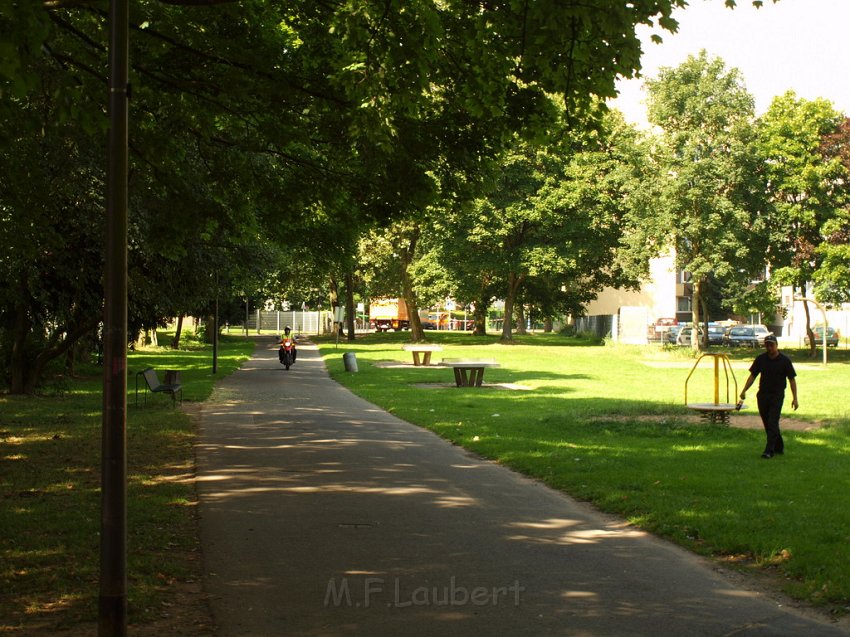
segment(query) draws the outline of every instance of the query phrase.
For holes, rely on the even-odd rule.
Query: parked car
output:
[[[678,345],[692,345],[692,341],[693,327],[689,326],[682,328],[677,337],[676,341]],[[703,328],[701,326],[698,330],[698,338],[702,339],[704,334]]]
[[[755,347],[762,346],[764,342],[764,338],[771,333],[764,325],[739,325],[731,327],[724,337],[724,344],[728,346],[744,346]]]
[[[665,339],[668,344],[677,344],[677,337],[683,326],[679,325],[674,325],[669,327],[666,331]]]
[[[826,343],[828,347],[830,346],[837,347],[839,342],[840,336],[839,332],[832,327],[826,327]],[[817,326],[812,329],[815,335],[815,341],[816,345],[822,345],[824,336],[824,330],[823,326]],[[804,339],[805,345],[809,346],[809,338],[807,334]]]
[[[708,325],[708,345],[719,345],[723,344],[726,330],[722,325],[713,326],[715,325]]]

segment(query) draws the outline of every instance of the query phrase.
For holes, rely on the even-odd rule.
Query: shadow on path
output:
[[[739,635],[806,636],[848,635],[841,628],[796,615],[754,592],[738,589],[699,558],[497,465],[479,459],[424,430],[404,422],[358,398],[330,379],[315,347],[301,345],[297,363],[288,371],[282,369],[271,340],[260,343],[251,361],[220,384],[202,410],[198,457],[201,533],[205,564],[205,584],[221,636],[416,635],[599,635]]]

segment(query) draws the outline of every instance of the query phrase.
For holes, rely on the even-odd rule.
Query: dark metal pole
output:
[[[219,319],[219,277],[217,272],[215,278],[215,293],[214,316],[214,320],[213,325],[214,329],[213,340],[213,360],[212,373],[216,375],[217,371],[218,345]]]
[[[126,416],[127,376],[127,253],[128,161],[128,63],[129,57],[128,0],[110,0],[109,37],[109,105],[110,127],[108,142],[104,298],[104,363],[102,441],[100,586],[98,620],[98,636],[103,637],[124,637],[127,632],[127,469]]]

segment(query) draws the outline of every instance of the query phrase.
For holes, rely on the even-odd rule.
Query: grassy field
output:
[[[49,382],[40,395],[31,397],[0,395],[0,615],[0,632],[64,629],[96,618],[99,566],[101,403],[102,380],[100,367],[79,367],[76,379]],[[128,358],[128,537],[129,607],[131,623],[144,623],[158,617],[173,603],[171,584],[198,576],[198,541],[194,513],[194,429],[187,414],[172,408],[170,396],[148,394],[146,407],[135,407],[135,373],[147,367],[182,370],[185,406],[208,397],[216,380],[234,371],[253,350],[253,343],[237,337],[224,337],[220,342],[217,375],[211,374],[211,347],[197,345],[175,351],[163,347],[131,352]]]
[[[400,350],[406,333],[363,337],[355,344],[327,342],[320,345],[331,373],[341,382],[372,401],[475,452],[494,459],[704,554],[718,556],[745,569],[778,573],[791,594],[841,613],[850,605],[850,472],[850,431],[847,396],[850,385],[850,351],[833,352],[827,369],[792,350],[799,374],[801,408],[792,417],[817,429],[785,432],[787,455],[770,461],[759,460],[764,434],[759,430],[697,424],[683,404],[685,379],[695,360],[685,351],[604,346],[579,340],[537,335],[503,346],[493,337],[435,333],[429,337],[445,347],[440,357],[493,357],[502,367],[487,371],[486,382],[511,386],[457,389],[447,368],[381,367],[382,361],[410,362],[410,354]],[[0,632],[47,635],[92,621],[96,615],[98,563],[101,384],[100,369],[91,366],[72,380],[50,382],[38,397],[0,397]],[[218,375],[212,375],[210,347],[190,346],[175,352],[162,346],[131,353],[128,404],[130,625],[153,626],[164,613],[174,613],[176,588],[199,575],[192,445],[196,435],[188,414],[171,408],[169,396],[148,397],[148,407],[135,407],[134,376],[147,366],[181,369],[187,412],[210,395],[214,382],[235,370],[254,348],[239,335],[220,341]],[[695,372],[688,389],[692,401],[711,400],[713,384],[707,363]],[[742,386],[752,351],[734,354],[735,375]],[[359,373],[343,371],[342,353],[357,353]]]
[[[484,383],[511,387],[456,388],[450,369],[385,366],[386,361],[411,362],[411,355],[400,350],[406,334],[359,337],[356,343],[322,344],[322,353],[333,376],[361,396],[476,453],[495,460],[704,555],[712,555],[741,568],[780,576],[786,593],[841,613],[850,610],[850,363],[847,350],[830,351],[830,364],[825,368],[801,351],[785,350],[796,363],[801,409],[792,413],[789,398],[784,411],[786,455],[766,462],[759,457],[764,445],[764,431],[699,422],[684,405],[685,382],[696,361],[688,351],[593,344],[579,340],[540,335],[519,338],[515,344],[501,345],[496,339],[437,333],[428,337],[445,348],[434,357],[494,357],[502,367],[487,370]],[[688,402],[712,402],[714,388],[712,359],[703,359],[688,383]],[[744,384],[753,350],[731,353],[732,371],[740,389]],[[360,372],[350,374],[343,369],[342,352],[355,352]],[[752,421],[757,413],[754,390],[750,391],[748,408],[736,417]],[[725,400],[726,375],[721,374],[721,400]],[[730,375],[730,401],[735,402],[734,381]],[[791,417],[797,426],[808,430],[790,431]]]

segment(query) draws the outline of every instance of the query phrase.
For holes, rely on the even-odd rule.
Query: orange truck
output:
[[[370,327],[376,331],[383,332],[390,330],[400,330],[409,329],[410,326],[407,308],[402,298],[378,298],[370,300]]]

